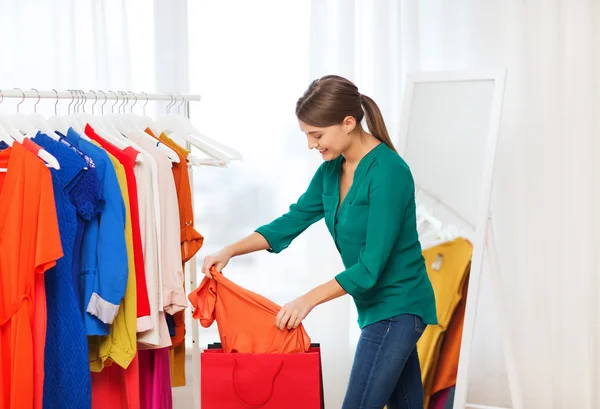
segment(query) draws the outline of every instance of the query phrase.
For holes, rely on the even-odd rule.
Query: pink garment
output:
[[[431,397],[429,405],[429,409],[444,409],[449,393],[450,388],[446,388],[436,393]]]
[[[139,351],[140,397],[141,409],[172,409],[172,389],[170,372],[169,351],[169,347],[165,348]]]

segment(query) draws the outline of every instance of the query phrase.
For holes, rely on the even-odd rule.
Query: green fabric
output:
[[[294,239],[312,224],[323,218],[332,236],[346,268],[335,277],[341,287],[353,297],[358,311],[358,322],[360,327],[401,314],[414,314],[420,316],[426,324],[437,324],[434,292],[428,277],[417,234],[413,177],[408,166],[402,158],[382,142],[364,157],[356,168],[352,185],[338,210],[339,198],[339,178],[344,157],[323,163],[316,172],[306,192],[292,205],[287,213],[256,230],[269,242],[271,252],[277,253],[287,248]]]

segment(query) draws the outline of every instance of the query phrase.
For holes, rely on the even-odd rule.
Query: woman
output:
[[[358,322],[361,330],[343,409],[374,408],[423,408],[423,388],[416,344],[428,324],[437,324],[434,294],[425,267],[417,232],[413,179],[409,168],[393,147],[380,111],[373,99],[361,94],[353,83],[339,76],[325,76],[313,82],[296,104],[296,113],[301,130],[307,135],[309,148],[318,150],[325,161],[317,170],[307,190],[285,215],[258,229],[247,237],[204,259],[203,271],[209,278],[211,265],[220,272],[232,257],[264,249],[276,253],[282,251],[303,231],[323,217],[343,260],[346,269],[329,281],[282,307],[276,319],[276,327],[292,329],[297,327],[313,308],[322,303],[347,294],[352,295],[358,311]],[[365,116],[370,134],[360,126]]]

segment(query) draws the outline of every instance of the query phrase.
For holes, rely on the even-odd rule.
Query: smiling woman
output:
[[[308,135],[309,147],[320,149],[325,161],[317,170],[305,192],[286,214],[263,226],[247,237],[204,259],[203,272],[208,275],[211,267],[223,268],[232,257],[265,249],[272,253],[280,253],[311,225],[323,218],[346,267],[335,277],[283,306],[277,315],[276,324],[280,330],[296,328],[316,306],[347,294],[351,294],[358,311],[358,323],[362,331],[356,352],[346,396],[342,408],[348,409],[360,406],[400,408],[407,402],[416,407],[423,407],[423,389],[416,343],[427,325],[437,324],[436,309],[433,290],[426,271],[417,232],[414,185],[409,167],[393,148],[380,113],[372,99],[366,104],[353,82],[338,76],[327,76],[314,81],[297,103],[296,113],[302,130]],[[367,122],[373,124],[373,135],[366,132],[359,123],[364,116],[363,105],[369,105]],[[372,379],[378,379],[375,388]]]

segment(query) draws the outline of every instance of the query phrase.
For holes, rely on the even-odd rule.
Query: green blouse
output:
[[[428,277],[417,233],[413,177],[407,164],[400,156],[382,142],[361,159],[355,171],[353,182],[346,196],[340,206],[339,184],[343,157],[323,163],[316,172],[306,192],[292,205],[287,213],[256,230],[269,242],[271,252],[277,253],[285,249],[295,238],[312,224],[323,218],[341,256],[346,269],[335,277],[342,288],[353,297],[358,311],[358,322],[360,327],[401,314],[414,314],[420,316],[426,324],[437,324],[436,308],[433,289]]]

